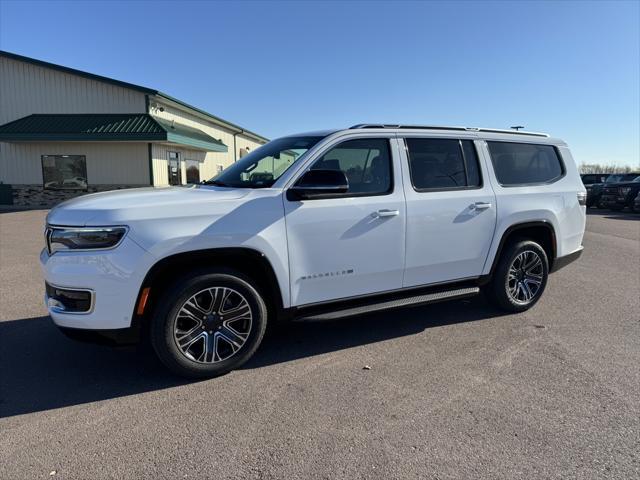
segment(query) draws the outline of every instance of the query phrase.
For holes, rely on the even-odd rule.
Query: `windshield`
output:
[[[270,188],[280,176],[312,147],[324,137],[320,136],[294,136],[276,139],[264,145],[245,156],[210,180],[202,183],[237,188]]]

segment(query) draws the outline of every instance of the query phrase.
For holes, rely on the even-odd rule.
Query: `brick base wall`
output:
[[[21,207],[37,207],[50,208],[63,201],[72,198],[91,193],[113,190],[142,187],[147,187],[150,185],[97,185],[89,186],[86,191],[72,190],[60,190],[44,189],[42,185],[12,185],[13,205]]]

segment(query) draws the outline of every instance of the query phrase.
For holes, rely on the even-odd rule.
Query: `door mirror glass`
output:
[[[344,172],[340,170],[325,170],[318,169],[307,171],[287,193],[288,200],[301,200],[317,198],[329,198],[334,195],[340,195],[346,193],[350,187],[346,176]]]

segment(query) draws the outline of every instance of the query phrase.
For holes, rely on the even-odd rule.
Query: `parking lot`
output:
[[[589,213],[583,258],[552,276],[543,299],[531,311],[518,315],[501,315],[480,298],[383,313],[335,322],[296,324],[270,332],[254,358],[241,370],[211,381],[187,382],[168,375],[149,352],[78,344],[63,337],[44,315],[42,280],[38,262],[45,211],[5,212],[0,214],[0,478],[187,478],[639,478],[640,467],[640,215],[595,211]]]

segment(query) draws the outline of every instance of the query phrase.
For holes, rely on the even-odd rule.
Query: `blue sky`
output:
[[[504,128],[517,124],[566,139],[578,161],[638,165],[640,161],[640,2],[447,2],[185,2],[37,2],[0,0],[0,49],[155,88],[271,138],[293,132],[347,126],[362,122],[445,124]]]

